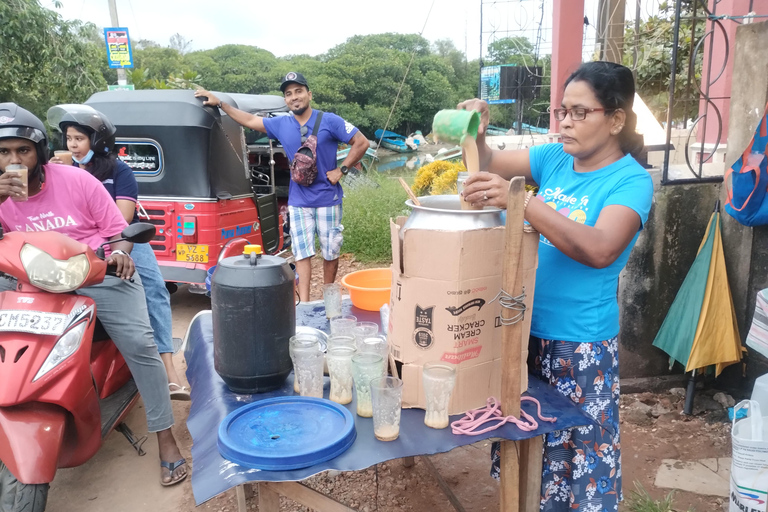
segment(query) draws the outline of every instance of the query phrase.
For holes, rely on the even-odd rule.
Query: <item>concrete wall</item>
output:
[[[761,118],[768,99],[768,22],[738,26],[736,34],[731,100],[731,112],[726,163],[728,167],[740,157],[750,141]],[[745,339],[753,316],[756,293],[760,290],[768,287],[768,226],[750,228],[741,225],[728,215],[723,215],[723,240],[728,273],[741,336]],[[747,361],[747,380],[744,385],[749,387],[754,377],[768,373],[768,360],[752,352]],[[740,376],[731,371],[727,377],[736,380]],[[725,189],[720,196],[725,204]]]
[[[619,299],[621,313],[620,362],[622,378],[647,377],[668,374],[669,358],[664,352],[651,345],[696,255],[719,194],[720,184],[660,186],[661,170],[655,169],[651,171],[654,181],[654,203],[648,220],[620,278]]]
[[[695,257],[717,198],[725,205],[724,189],[721,184],[710,184],[659,186],[660,171],[654,170],[655,193],[653,210],[620,279],[619,300],[621,311],[620,360],[622,378],[658,376],[668,374],[668,356],[651,345]],[[738,26],[734,54],[734,68],[726,169],[742,154],[753,134],[768,100],[768,22]],[[749,228],[740,225],[723,211],[722,228],[726,264],[741,336],[745,340],[753,316],[756,292],[768,286],[768,226]],[[768,372],[768,360],[753,353],[747,360],[747,380],[742,380],[742,365],[732,365],[722,376],[726,384],[749,388],[754,377]],[[673,372],[681,372],[679,365]]]

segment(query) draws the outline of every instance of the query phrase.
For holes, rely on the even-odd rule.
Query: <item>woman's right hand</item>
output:
[[[54,157],[49,158],[49,163],[60,164],[64,164],[66,163],[56,156],[52,156]]]
[[[478,130],[478,134],[484,134],[489,123],[490,117],[489,107],[486,101],[475,98],[461,102],[457,105],[457,109],[462,110],[474,110],[480,113],[481,117],[481,121]]]

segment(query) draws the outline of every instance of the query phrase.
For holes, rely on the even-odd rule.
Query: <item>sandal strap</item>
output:
[[[168,468],[171,473],[172,473],[178,468],[185,464],[186,462],[185,458],[184,458],[172,463],[170,462],[166,462],[161,460],[160,464],[162,468],[163,467]]]

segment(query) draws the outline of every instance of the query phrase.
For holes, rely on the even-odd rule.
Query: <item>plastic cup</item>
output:
[[[370,382],[373,411],[373,418],[374,434],[377,439],[381,441],[394,441],[399,435],[400,420],[402,404],[402,397],[403,381],[395,377],[381,377]]]
[[[330,318],[330,325],[331,335],[345,335],[354,336],[353,330],[357,323],[357,318],[352,315],[345,315],[343,316],[338,316]]]
[[[28,200],[28,169],[26,166],[17,164],[12,164],[5,167],[7,168],[4,170],[7,172],[15,173],[22,182],[23,190],[22,195],[18,196],[12,196],[11,199],[15,202],[23,202]]]
[[[70,151],[60,150],[56,150],[58,151],[54,151],[54,155],[61,160],[64,164],[68,165],[72,165],[73,163],[72,154]]]
[[[306,333],[301,333],[290,338],[289,343],[289,353],[293,364],[294,372],[294,393],[300,393],[299,376],[299,372],[297,366],[297,361],[295,355],[295,351],[298,349],[309,349],[316,347],[319,352],[321,350],[320,345],[319,338],[314,335]]]
[[[455,367],[442,363],[426,363],[423,367],[422,376],[426,402],[425,418],[424,422],[426,426],[437,429],[442,429],[447,427],[449,423],[448,407],[456,378],[456,372]]]
[[[343,405],[352,402],[352,396],[353,379],[352,368],[352,358],[356,353],[354,346],[348,345],[334,345],[329,347],[326,354],[326,358],[330,379],[330,388],[329,399],[335,402]]]
[[[326,317],[330,319],[341,315],[342,301],[341,291],[342,291],[341,285],[337,283],[332,283],[323,285],[323,296],[325,307]]]
[[[352,367],[355,392],[357,403],[357,414],[362,417],[372,417],[373,413],[371,398],[371,389],[370,384],[372,380],[383,377],[383,360],[381,356],[369,353],[356,353],[352,358]]]
[[[452,143],[461,145],[467,136],[477,137],[478,130],[480,123],[480,115],[477,111],[459,110],[441,110],[434,116],[432,130],[436,140],[443,142]]]
[[[350,347],[356,350],[355,338],[351,335],[332,335],[328,338],[327,347],[329,349],[336,346],[343,346]]]

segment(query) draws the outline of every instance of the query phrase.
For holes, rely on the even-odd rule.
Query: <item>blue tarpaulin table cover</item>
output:
[[[391,442],[380,442],[374,437],[372,419],[357,417],[355,400],[345,406],[354,416],[357,438],[351,447],[337,457],[306,468],[284,471],[269,471],[245,468],[220,456],[217,444],[219,425],[228,414],[247,404],[274,397],[294,396],[292,374],[281,388],[272,392],[250,395],[232,393],[214,370],[212,322],[211,311],[205,311],[197,315],[190,325],[185,342],[186,374],[191,387],[192,402],[187,424],[193,441],[192,452],[192,487],[197,506],[240,484],[263,481],[299,481],[326,470],[352,471],[365,469],[376,464],[393,459],[446,452],[458,447],[491,438],[518,440],[530,438],[550,432],[594,423],[591,419],[569,400],[542,381],[531,376],[526,394],[540,401],[543,415],[558,417],[555,423],[539,421],[539,429],[529,432],[522,431],[512,424],[505,424],[500,428],[479,436],[453,435],[450,428],[436,430],[424,426],[424,411],[420,409],[404,409],[402,413],[399,438]],[[299,304],[297,308],[297,325],[306,325],[329,332],[329,325],[325,315],[322,301]],[[342,314],[353,314],[361,321],[373,321],[380,323],[379,313],[358,310],[345,298]],[[536,404],[523,402],[523,409],[536,418]],[[330,384],[326,376],[323,395],[328,396]],[[451,421],[460,419],[461,415],[451,416]]]

